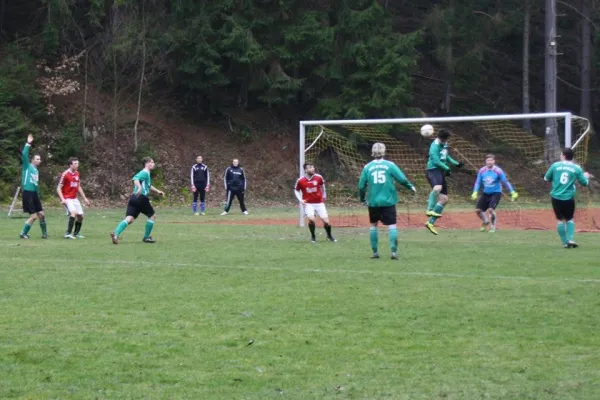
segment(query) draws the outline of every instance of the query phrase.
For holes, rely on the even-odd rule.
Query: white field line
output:
[[[122,265],[136,267],[171,267],[216,270],[228,269],[234,270],[275,271],[299,273],[346,274],[392,276],[408,276],[428,278],[474,279],[502,280],[515,281],[548,282],[554,283],[561,282],[568,282],[600,284],[600,279],[578,278],[562,278],[496,275],[481,275],[416,271],[384,271],[376,269],[370,270],[340,269],[341,268],[323,269],[305,268],[297,269],[277,267],[250,266],[191,263],[179,263],[140,261],[116,260],[86,259],[52,259],[44,258],[44,263],[52,262],[62,264],[58,269],[89,269],[89,267],[79,267],[78,263],[86,263],[110,265]],[[32,258],[10,257],[8,261],[13,265],[10,261],[31,262]],[[38,269],[54,269],[41,264]],[[373,264],[380,264],[382,260],[377,261],[373,260]],[[400,266],[403,264],[395,262]]]

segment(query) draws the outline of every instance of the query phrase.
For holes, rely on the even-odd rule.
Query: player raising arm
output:
[[[479,199],[476,205],[476,213],[482,221],[481,232],[485,231],[491,220],[491,226],[489,232],[493,233],[496,229],[497,218],[495,211],[502,197],[502,189],[503,185],[508,189],[511,195],[511,200],[514,201],[518,198],[518,194],[507,179],[503,170],[495,165],[495,158],[493,154],[486,155],[486,165],[479,170],[473,190],[471,199],[476,200],[480,188],[483,184],[483,194]],[[490,217],[488,221],[488,213]]]
[[[79,162],[77,158],[71,157],[68,161],[68,169],[62,173],[56,190],[62,204],[64,204],[69,214],[69,218],[66,232],[64,236],[65,239],[83,239],[84,237],[80,232],[82,225],[84,212],[77,195],[80,194],[86,205],[90,207],[90,203],[85,194],[80,183]],[[76,228],[72,235],[73,227]]]
[[[311,163],[305,163],[304,166],[305,175],[297,180],[295,188],[295,195],[304,208],[304,212],[308,220],[308,225],[311,236],[311,242],[316,243],[315,228],[315,213],[323,221],[324,227],[327,234],[327,240],[334,242],[338,241],[332,236],[331,227],[329,222],[327,210],[324,202],[326,198],[326,192],[324,178],[320,175],[315,173],[315,166]]]
[[[377,227],[379,221],[388,226],[392,260],[398,260],[397,247],[398,241],[396,205],[399,201],[395,181],[416,193],[414,185],[408,180],[400,169],[395,163],[383,159],[386,150],[384,143],[375,143],[372,147],[372,155],[374,159],[364,167],[360,177],[359,185],[360,201],[368,206],[370,225],[370,240],[373,253],[372,258],[379,259],[378,246],[378,234]]]
[[[22,152],[22,179],[21,179],[23,211],[30,215],[23,228],[20,234],[20,239],[29,239],[28,233],[33,223],[39,218],[42,235],[42,239],[48,239],[45,217],[39,195],[39,172],[37,168],[41,163],[41,158],[39,154],[35,154],[30,161],[29,156],[31,145],[34,139],[30,133],[27,138],[27,142]]]
[[[109,235],[111,235],[112,242],[116,245],[122,232],[142,213],[148,217],[145,228],[143,242],[148,243],[155,243],[156,241],[150,236],[155,222],[155,212],[151,204],[148,196],[151,191],[163,197],[163,192],[152,186],[150,171],[155,168],[155,163],[153,159],[149,157],[145,157],[142,161],[145,167],[135,175],[132,179],[134,183],[133,195],[129,198],[126,213],[126,218],[119,223],[115,231]]]
[[[577,248],[578,244],[574,241],[575,225],[573,219],[575,211],[575,198],[576,188],[575,183],[577,182],[586,187],[589,183],[590,174],[583,171],[581,167],[573,162],[574,155],[573,150],[569,148],[565,148],[562,152],[560,161],[553,163],[545,175],[544,180],[552,183],[552,188],[550,193],[552,205],[557,221],[557,231],[564,248]]]
[[[428,162],[427,163],[427,178],[432,188],[429,196],[428,205],[428,209],[426,215],[431,217],[425,225],[430,232],[437,235],[438,233],[434,226],[437,219],[441,217],[444,208],[449,200],[448,196],[446,178],[451,173],[451,169],[448,163],[461,169],[464,164],[453,159],[448,152],[448,141],[451,133],[444,129],[440,129],[436,138],[430,146]]]

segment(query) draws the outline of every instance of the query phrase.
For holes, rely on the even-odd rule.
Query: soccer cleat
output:
[[[311,241],[312,243],[316,243],[316,236],[312,235],[314,236],[311,236]]]
[[[242,215],[243,213],[243,215],[247,215],[250,213],[247,211],[243,211]]]
[[[568,244],[564,244],[563,247],[563,248],[568,249],[569,248]]]
[[[374,252],[370,258],[373,259],[378,259],[380,258],[379,253],[376,252],[375,254]]]
[[[48,235],[46,234],[42,234],[41,238],[44,239],[48,239]]]
[[[200,215],[205,216],[206,215],[205,212],[201,212]]]
[[[437,235],[438,235],[438,233],[434,225],[429,222],[428,221],[425,225],[426,227],[432,234]]]
[[[399,259],[396,253],[392,253],[391,255],[391,259],[393,260],[397,260]]]
[[[337,242],[337,239],[336,238],[332,236],[328,236],[327,239],[328,240],[332,242]]]
[[[195,211],[194,216],[199,216],[200,215],[197,211],[196,213]]]
[[[442,216],[442,214],[440,214],[432,210],[428,210],[430,211],[427,211],[426,216],[431,217],[441,218]]]
[[[156,243],[156,239],[155,241],[150,235],[149,237],[143,238],[143,242],[146,243]]]
[[[224,216],[228,214],[228,212],[226,211],[224,211],[219,215]]]
[[[577,248],[578,246],[579,245],[575,242],[571,240],[570,240],[566,242],[568,243],[567,244],[568,248]]]
[[[28,235],[24,233],[20,233],[19,237],[22,239],[28,239],[30,238],[29,235]]]
[[[487,227],[489,224],[490,223],[486,221],[481,224],[480,230],[481,232],[485,232]]]
[[[110,235],[112,240],[112,243],[116,245],[118,244],[118,237],[113,231]]]
[[[64,235],[64,239],[75,239],[76,237],[71,234],[68,233]]]
[[[496,231],[496,227],[494,226],[492,226],[488,232],[491,233],[495,233]]]
[[[74,238],[79,239],[83,239],[86,237],[80,234],[78,234],[74,236],[76,237]]]

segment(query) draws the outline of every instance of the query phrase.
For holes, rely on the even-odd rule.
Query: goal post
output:
[[[541,176],[551,162],[557,161],[561,147],[574,147],[576,159],[582,166],[586,163],[591,125],[588,120],[568,112],[550,113],[509,114],[465,116],[339,120],[308,120],[299,122],[299,176],[303,175],[303,165],[307,160],[315,163],[317,168],[327,181],[328,205],[340,208],[342,215],[338,218],[337,225],[348,226],[358,226],[360,218],[364,219],[365,211],[358,209],[357,183],[363,166],[370,161],[370,146],[376,142],[383,142],[387,147],[386,158],[395,161],[416,186],[419,194],[415,199],[405,193],[400,193],[402,204],[398,214],[407,214],[404,223],[410,223],[410,212],[416,212],[425,202],[430,189],[425,177],[428,150],[433,138],[424,138],[419,134],[421,125],[430,124],[437,130],[444,128],[451,130],[450,152],[453,156],[466,164],[465,168],[452,176],[449,180],[451,204],[469,204],[469,198],[478,168],[484,165],[486,154],[491,153],[496,155],[498,165],[503,168],[521,196],[519,202],[510,204],[506,200],[499,206],[507,212],[512,212],[515,228],[536,229],[535,223],[531,223],[519,213],[522,205],[548,207],[548,189],[543,183]],[[547,129],[558,134],[559,143],[548,152],[545,137]],[[300,205],[300,226],[304,226],[303,212]],[[523,120],[528,120],[530,128],[526,130],[522,127]]]

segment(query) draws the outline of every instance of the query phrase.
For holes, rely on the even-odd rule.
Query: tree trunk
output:
[[[522,72],[522,95],[523,107],[522,112],[526,114],[530,113],[530,99],[529,76],[529,59],[530,51],[529,47],[530,43],[530,17],[531,11],[530,0],[524,0],[524,15],[523,38],[523,49]],[[528,119],[523,120],[523,129],[529,131],[531,130],[531,121]]]
[[[451,105],[452,84],[453,80],[453,49],[451,41],[446,49],[445,72],[445,78],[444,101],[444,111],[446,114],[450,113]]]
[[[556,94],[557,74],[557,54],[556,31],[556,0],[546,0],[545,19],[545,37],[546,43],[545,66],[545,112],[556,112],[557,92]],[[557,122],[555,118],[546,118],[546,124],[545,147],[545,162],[548,165],[558,160],[560,152],[560,143],[558,135]]]
[[[138,147],[138,128],[140,116],[141,107],[142,99],[143,86],[145,78],[146,56],[146,41],[145,34],[146,36],[145,19],[145,11],[144,6],[145,0],[142,0],[142,65],[140,77],[140,81],[137,106],[136,118],[134,126],[134,151],[137,151]]]
[[[581,96],[580,111],[581,115],[591,121],[592,116],[591,109],[591,55],[592,41],[590,21],[589,19],[590,11],[590,7],[589,0],[582,0],[581,9],[582,18],[581,37],[581,63],[580,67],[581,85]]]
[[[115,170],[114,170],[117,166],[116,160],[117,148],[117,130],[118,100],[118,78],[117,61],[116,50],[112,48],[113,74],[113,113],[112,117],[113,145],[113,165],[111,169],[112,173],[111,186],[111,194],[115,195]]]

